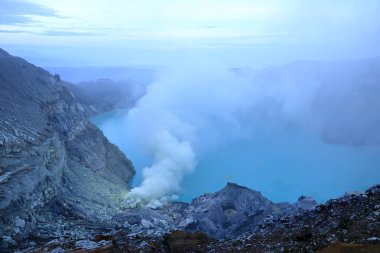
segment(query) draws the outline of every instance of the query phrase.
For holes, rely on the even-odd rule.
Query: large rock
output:
[[[264,252],[277,252],[280,248],[282,252],[378,252],[380,241],[380,226],[379,222],[380,200],[380,185],[375,185],[359,195],[344,196],[340,198],[330,200],[323,204],[318,205],[316,208],[285,216],[278,219],[265,221],[258,225],[252,232],[241,235],[238,240],[231,242],[221,242],[220,249],[233,248],[235,250],[226,252]],[[237,250],[238,247],[243,250]]]
[[[217,192],[203,195],[194,199],[185,211],[184,229],[190,231],[203,231],[215,238],[233,238],[245,232],[249,231],[262,221],[269,216],[276,217],[291,212],[300,210],[295,205],[291,205],[287,203],[274,203],[266,198],[259,192],[250,189],[233,183],[228,183],[223,189]]]
[[[180,202],[170,203],[161,208],[154,209],[146,207],[132,208],[127,208],[124,213],[115,216],[114,220],[122,224],[126,224],[133,234],[141,234],[158,236],[177,229],[189,232],[194,232],[201,231],[207,234],[209,237],[218,239],[235,238],[240,235],[254,230],[257,225],[268,219],[272,220],[286,215],[302,213],[303,211],[315,209],[317,202],[309,197],[301,197],[295,204],[283,203],[274,203],[263,196],[260,192],[232,183],[228,183],[223,189],[217,192],[202,195],[196,198],[189,204]]]
[[[69,90],[62,85],[61,81],[42,69],[35,66],[0,49],[0,204],[0,239],[3,244],[11,244],[23,237],[34,228],[39,212],[46,211],[46,207],[49,202],[60,203],[61,206],[74,210],[85,218],[94,220],[107,219],[117,207],[117,200],[128,188],[128,183],[134,174],[134,170],[132,164],[118,148],[107,140],[100,131],[87,119],[83,109]]]

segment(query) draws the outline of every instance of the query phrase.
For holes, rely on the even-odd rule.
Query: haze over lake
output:
[[[193,198],[207,192],[213,192],[221,188],[228,182],[235,182],[260,191],[274,201],[280,202],[285,201],[294,202],[302,195],[310,195],[320,202],[340,196],[349,190],[363,190],[380,181],[380,147],[359,147],[326,143],[314,133],[303,130],[293,126],[273,126],[273,122],[257,121],[258,125],[255,129],[258,133],[255,137],[229,142],[202,155],[194,172],[185,177],[178,200],[188,202]],[[118,111],[104,114],[94,117],[93,121],[113,143],[120,147],[123,152],[131,159],[137,172],[133,183],[134,187],[140,185],[142,178],[142,169],[152,163],[153,158],[129,138],[127,131],[125,116],[128,112]],[[265,130],[269,126],[270,130]]]

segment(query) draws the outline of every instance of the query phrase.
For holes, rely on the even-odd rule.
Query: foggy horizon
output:
[[[195,62],[206,58],[210,61],[222,63],[228,67],[250,67],[259,68],[302,60],[334,61],[375,57],[380,56],[380,20],[379,15],[380,5],[378,1],[308,1],[249,1],[245,0],[233,1],[165,1],[114,1],[110,2],[85,0],[81,1],[13,0],[3,0],[0,9],[0,26],[1,46],[12,54],[22,57],[39,66],[45,67],[112,66],[170,66],[180,64],[184,61]]]

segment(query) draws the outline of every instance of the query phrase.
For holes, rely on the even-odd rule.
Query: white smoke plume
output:
[[[270,134],[271,127],[266,120],[263,126],[258,125],[257,118],[271,119],[270,123],[297,125],[319,133],[344,143],[350,141],[347,136],[357,143],[371,143],[367,140],[370,136],[357,134],[359,128],[362,133],[377,133],[372,122],[379,120],[376,115],[362,112],[376,111],[380,104],[373,99],[374,94],[368,90],[374,88],[375,83],[370,82],[367,86],[354,80],[362,78],[363,73],[367,76],[367,66],[374,66],[376,61],[364,61],[356,63],[325,63],[301,62],[256,72],[251,70],[232,70],[226,67],[210,63],[199,65],[202,60],[192,60],[193,65],[170,69],[156,82],[149,86],[146,94],[128,114],[126,121],[130,138],[136,138],[133,142],[145,148],[153,159],[153,165],[143,169],[143,180],[140,186],[133,188],[127,196],[126,202],[129,206],[144,205],[158,207],[176,198],[181,188],[181,183],[184,177],[195,169],[197,162],[204,152],[218,146],[238,139],[255,137],[255,129],[261,127]],[[375,68],[371,74],[376,81],[378,74]],[[331,115],[339,115],[339,120],[331,121]],[[360,118],[357,122],[369,122],[361,125],[351,123]],[[341,117],[349,106],[351,109]],[[362,90],[359,97],[357,90]],[[356,98],[345,101],[352,96]],[[259,134],[264,134],[260,128]],[[345,133],[341,137],[338,133]]]
[[[247,89],[250,88],[249,82],[238,76],[226,68],[209,64],[205,66],[195,68],[190,66],[172,69],[158,81],[149,86],[147,93],[139,102],[135,108],[130,111],[127,117],[127,125],[133,126],[133,135],[148,151],[154,158],[153,164],[143,169],[143,180],[140,186],[133,188],[126,198],[127,205],[132,206],[141,204],[156,207],[176,198],[182,181],[185,175],[193,171],[197,163],[197,158],[204,150],[216,145],[221,141],[240,133],[237,111],[246,104]]]

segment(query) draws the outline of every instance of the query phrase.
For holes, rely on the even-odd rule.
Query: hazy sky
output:
[[[380,55],[380,1],[376,0],[335,0],[318,0],[312,1],[286,0],[194,0],[188,1],[176,0],[64,0],[0,0],[0,47],[42,66],[85,65],[114,65],[147,64],[159,65],[189,58],[205,57],[236,66],[275,64],[300,59],[336,59],[357,58]]]

